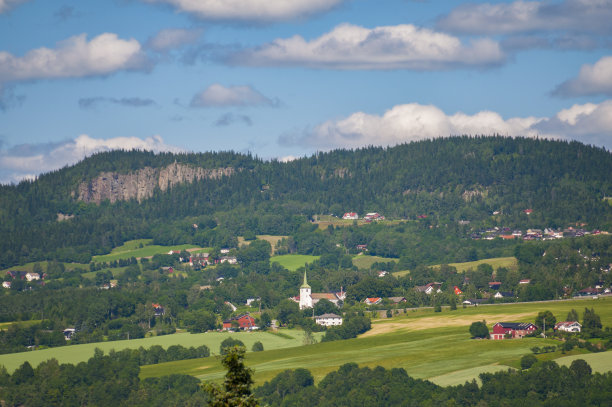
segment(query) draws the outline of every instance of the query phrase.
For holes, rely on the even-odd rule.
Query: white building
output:
[[[333,326],[342,325],[343,320],[341,316],[332,313],[330,314],[325,314],[318,316],[315,317],[315,320],[316,324],[324,326]]]
[[[25,275],[27,281],[30,282],[34,280],[40,280],[40,275],[39,273],[29,272]]]
[[[311,294],[311,288],[307,282],[306,272],[304,272],[304,279],[303,283],[300,288],[299,302],[299,306],[300,310],[307,308],[312,308],[313,306]]]
[[[581,324],[576,321],[564,321],[556,324],[554,328],[556,330],[568,332],[581,332]]]

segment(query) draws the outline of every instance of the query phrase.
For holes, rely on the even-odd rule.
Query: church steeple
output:
[[[305,270],[304,275],[303,283],[300,288],[310,288],[308,289],[312,288],[308,285],[307,281],[307,277],[306,272]]]

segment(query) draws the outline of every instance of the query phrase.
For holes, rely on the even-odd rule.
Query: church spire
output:
[[[308,285],[307,281],[306,270],[304,273],[304,278],[302,286],[299,288],[312,288]]]

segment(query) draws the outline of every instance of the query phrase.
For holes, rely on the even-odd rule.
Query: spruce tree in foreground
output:
[[[223,387],[213,384],[204,384],[204,389],[210,394],[211,398],[209,405],[215,407],[255,407],[259,405],[257,400],[251,393],[252,378],[253,370],[245,366],[244,359],[246,348],[239,346],[235,346],[227,348],[227,352],[223,357],[221,362],[227,369],[224,382]]]

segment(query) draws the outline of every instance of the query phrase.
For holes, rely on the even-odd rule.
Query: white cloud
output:
[[[185,45],[195,43],[202,36],[202,30],[198,29],[164,29],[159,32],[147,42],[147,47],[159,52],[166,52]]]
[[[30,51],[21,57],[15,56],[7,52],[0,51],[0,82],[32,80],[54,78],[84,77],[93,76],[104,76],[122,70],[146,69],[148,64],[138,41],[134,39],[126,40],[120,39],[115,33],[105,33],[93,38],[88,42],[85,34],[74,36],[57,44],[57,48],[53,49],[43,47]]]
[[[566,0],[558,2],[536,1],[524,1],[520,0],[509,3],[483,3],[479,4],[471,3],[460,6],[438,20],[438,27],[451,32],[478,34],[502,34],[566,30],[575,32],[598,33],[612,33],[612,0]]]
[[[465,45],[456,37],[411,25],[384,26],[371,29],[349,24],[343,24],[336,27],[330,32],[310,41],[298,35],[285,39],[277,39],[260,47],[237,53],[228,58],[229,63],[243,65],[270,66],[281,65],[333,69],[408,69],[421,70],[444,69],[469,66],[482,66],[500,64],[506,59],[497,42],[487,39],[477,39]]]
[[[20,4],[30,0],[0,0],[0,14],[6,12]]]
[[[583,65],[577,77],[569,80],[559,85],[552,94],[559,96],[573,96],[596,95],[602,94],[612,96],[612,55],[603,57],[593,65]]]
[[[263,22],[284,21],[307,16],[317,13],[327,11],[347,0],[141,0],[150,3],[159,3],[171,5],[179,11],[188,13],[205,20],[218,20]]]
[[[122,149],[127,150],[145,150],[157,152],[167,151],[178,152],[184,151],[177,147],[166,144],[161,137],[157,135],[143,139],[135,137],[120,137],[105,139],[98,139],[85,135],[81,135],[74,139],[58,143],[36,144],[24,144],[0,150],[0,182],[14,182],[24,179],[31,178],[32,174],[39,174],[61,168],[67,165],[71,165],[97,152]]]
[[[287,134],[279,138],[279,143],[286,145],[298,145],[323,150],[337,148],[353,148],[371,145],[390,146],[411,141],[456,135],[489,135],[498,134],[508,136],[540,137],[567,139],[577,139],[586,143],[612,146],[612,140],[609,135],[612,131],[612,101],[607,101],[598,105],[590,104],[573,106],[551,117],[520,117],[505,119],[497,112],[483,111],[470,115],[459,112],[449,116],[436,106],[415,103],[395,106],[381,115],[375,115],[359,112],[338,120],[327,121],[302,134],[296,135]]]
[[[232,86],[226,87],[219,84],[213,84],[203,91],[195,95],[190,104],[191,107],[225,107],[238,106],[242,107],[251,106],[277,106],[280,102],[268,98],[256,90],[249,86]]]

